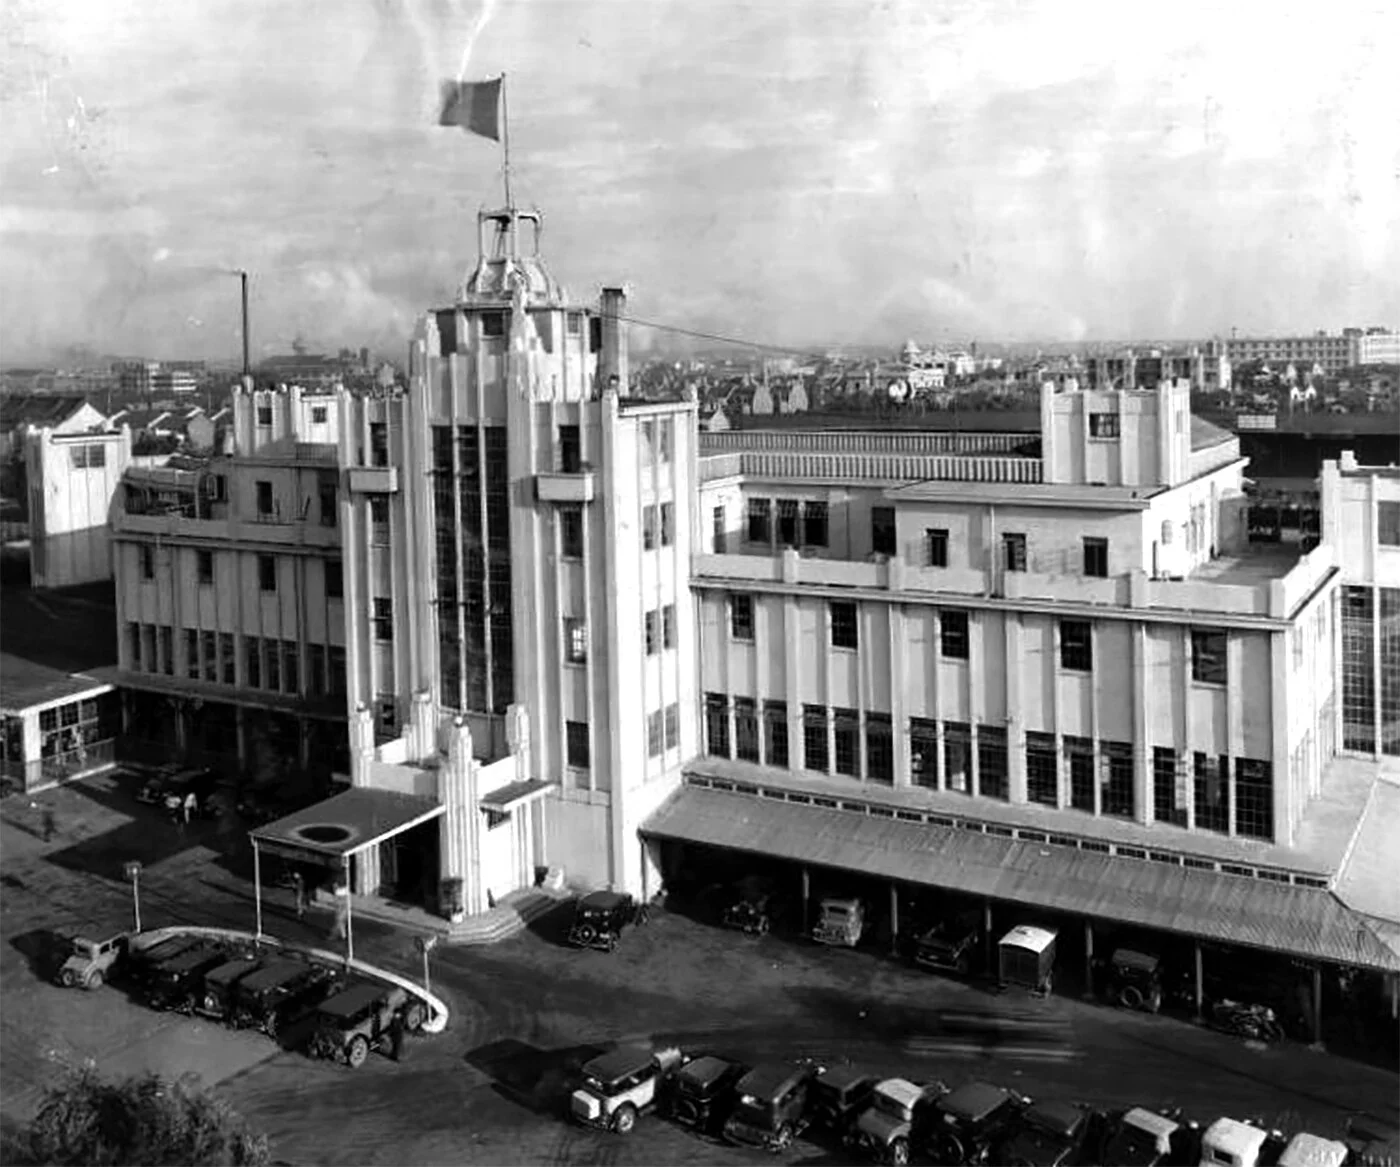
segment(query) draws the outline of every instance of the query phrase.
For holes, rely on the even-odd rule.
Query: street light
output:
[[[416,945],[422,956],[423,962],[423,976],[424,988],[426,995],[431,993],[429,961],[429,955],[438,942],[438,937],[434,935],[419,935],[416,939]]]
[[[133,899],[135,923],[135,931],[138,935],[142,930],[139,891],[139,876],[143,866],[140,861],[133,860],[125,863],[124,868],[125,877],[131,882],[133,891]]]

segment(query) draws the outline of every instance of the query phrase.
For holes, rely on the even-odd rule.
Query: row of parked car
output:
[[[306,1049],[312,1056],[338,1060],[356,1068],[364,1064],[372,1050],[387,1050],[406,1033],[418,1032],[426,1019],[425,1003],[398,986],[349,975],[343,970],[288,950],[192,934],[178,935],[144,948],[134,948],[124,933],[101,942],[77,938],[55,980],[62,986],[96,989],[107,980],[120,979],[137,999],[154,1009],[204,1016],[240,1028],[256,1030],[276,1039],[305,1022]]]
[[[1135,1107],[1110,1113],[1077,1103],[1036,1100],[989,1082],[974,1082],[952,1090],[942,1083],[878,1077],[849,1066],[825,1067],[811,1061],[766,1063],[754,1067],[716,1055],[688,1056],[677,1049],[618,1048],[583,1066],[582,1080],[570,1097],[570,1115],[582,1125],[626,1135],[643,1114],[655,1112],[705,1135],[736,1144],[782,1151],[800,1136],[815,1139],[854,1157],[875,1163],[994,1164],[1057,1167],[1094,1164],[1128,1167],[1204,1163],[1216,1167],[1341,1167],[1345,1164],[1380,1162],[1376,1149],[1390,1134],[1354,1127],[1346,1143],[1300,1132],[1289,1139],[1256,1123],[1223,1117],[1204,1128],[1177,1113]]]

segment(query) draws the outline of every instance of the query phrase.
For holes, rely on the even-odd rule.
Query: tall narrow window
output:
[[[1227,680],[1227,649],[1228,635],[1225,631],[1193,630],[1191,634],[1192,678],[1194,682],[1215,685],[1225,685]]]
[[[583,555],[583,507],[570,505],[559,507],[557,513],[560,527],[561,549],[562,556],[567,559],[581,559]]]
[[[668,464],[672,461],[675,426],[673,418],[663,418],[658,420],[658,429],[657,433],[658,447],[657,452],[658,462],[662,464]]]
[[[569,767],[585,770],[590,767],[591,755],[588,722],[566,721],[566,762]]]
[[[968,794],[972,794],[972,744],[971,727],[968,722],[944,722],[944,768],[946,779],[945,788],[951,791]]]
[[[370,494],[369,499],[370,525],[370,543],[375,546],[388,546],[390,542],[390,512],[388,496],[384,494]]]
[[[658,610],[653,609],[646,612],[644,616],[644,630],[645,652],[647,656],[656,655],[660,650],[660,623]]]
[[[235,642],[234,635],[227,633],[219,633],[219,652],[222,683],[228,685],[236,685],[236,665]]]
[[[274,556],[268,555],[258,555],[258,573],[260,590],[264,592],[274,592],[277,588],[277,581],[276,560]]]
[[[260,642],[263,649],[263,663],[266,688],[275,692],[280,692],[282,688],[281,677],[280,642],[269,638],[265,638]]]
[[[1003,533],[1004,566],[1006,571],[1013,572],[1025,572],[1027,568],[1027,547],[1025,533]]]
[[[325,590],[327,598],[343,599],[343,564],[339,561],[327,560],[324,565]]]
[[[143,544],[139,548],[140,567],[142,579],[150,580],[154,578],[154,555],[152,547]]]
[[[292,694],[300,694],[300,657],[299,644],[295,641],[283,641],[282,646],[283,670],[283,683],[285,691]]]
[[[675,511],[674,504],[670,502],[662,502],[659,509],[660,545],[664,547],[673,545],[674,540],[674,533]]]
[[[800,539],[799,532],[800,501],[792,499],[778,499],[777,504],[777,539],[780,547],[798,547]]]
[[[712,509],[712,532],[713,554],[726,554],[726,522],[725,509],[722,505]]]
[[[587,659],[587,627],[583,620],[576,618],[564,618],[564,635],[566,659],[570,664],[584,664]]]
[[[1123,742],[1100,741],[1102,776],[1101,809],[1103,814],[1118,817],[1131,818],[1135,815],[1134,794],[1134,758],[1131,744]]]
[[[1237,758],[1235,762],[1236,792],[1236,817],[1235,828],[1238,835],[1272,842],[1274,835],[1273,783],[1272,766],[1268,761],[1244,758]]]
[[[941,655],[946,658],[969,660],[970,643],[969,618],[965,610],[940,610],[940,629]]]
[[[810,500],[803,504],[803,544],[812,547],[826,547],[828,543],[829,516],[828,505],[825,501]]]
[[[735,755],[739,760],[755,763],[760,762],[757,709],[755,700],[747,697],[738,697],[734,699]]]
[[[648,714],[647,723],[648,757],[659,757],[663,752],[663,714],[661,710],[657,710]]]
[[[194,629],[185,629],[183,638],[186,673],[187,678],[198,680],[200,676],[199,643],[198,631]]]
[[[1074,809],[1093,813],[1095,806],[1095,751],[1092,739],[1072,736],[1066,736],[1063,740],[1063,748],[1069,771],[1070,791],[1070,805]]]
[[[729,596],[731,638],[735,640],[753,642],[755,635],[753,596],[748,594],[734,593]]]
[[[676,647],[676,610],[674,604],[667,604],[661,609],[662,643],[663,649],[672,649]]]
[[[330,471],[320,471],[318,475],[318,508],[320,524],[326,527],[336,527],[338,522],[338,485],[336,472]]]
[[[643,549],[647,551],[654,550],[657,545],[657,533],[658,523],[657,508],[653,505],[648,504],[643,509]]]
[[[393,641],[393,604],[390,598],[376,596],[373,600],[372,617],[373,638],[378,642],[387,643]]]
[[[1177,752],[1173,748],[1153,747],[1153,815],[1155,821],[1169,823],[1179,826],[1187,826],[1186,806],[1180,796]]]
[[[1026,761],[1027,797],[1030,802],[1052,807],[1058,806],[1058,758],[1055,735],[1042,732],[1026,732]]]
[[[747,504],[747,523],[746,534],[748,542],[769,545],[771,541],[770,520],[771,500],[766,498],[750,498]]]
[[[1196,828],[1226,834],[1229,830],[1230,803],[1229,796],[1229,758],[1223,755],[1218,757],[1200,752],[1194,752],[1194,817]]]
[[[665,746],[667,750],[679,748],[679,703],[672,703],[664,709],[664,724]]]
[[[868,780],[886,785],[893,785],[893,745],[892,722],[890,715],[885,713],[867,713],[865,729],[866,747],[866,775]]]
[[[369,426],[371,465],[377,467],[385,467],[389,465],[388,433],[386,424],[381,422],[371,422]]]
[[[767,765],[784,768],[788,767],[789,763],[787,718],[787,707],[785,701],[766,700],[763,705],[764,727],[764,761]]]
[[[580,427],[576,425],[560,425],[558,429],[558,461],[560,472],[567,474],[576,474],[581,472],[582,465]]]
[[[910,717],[910,752],[911,780],[914,785],[932,789],[938,789],[938,733],[936,720],[917,717]]]
[[[1109,574],[1108,539],[1100,537],[1083,537],[1083,548],[1084,575],[1091,577],[1107,578]]]
[[[199,549],[196,552],[197,576],[198,582],[202,585],[208,585],[213,583],[213,550]]]
[[[272,482],[258,479],[255,483],[256,509],[259,517],[271,517],[274,513],[274,503]]]
[[[897,552],[897,530],[895,508],[882,506],[871,508],[871,547],[873,553],[889,556],[894,556]]]
[[[1091,625],[1088,621],[1068,620],[1061,620],[1059,625],[1061,667],[1066,670],[1083,671],[1091,671],[1093,666]]]
[[[729,702],[727,694],[706,693],[705,701],[706,751],[708,755],[726,758],[730,757],[729,720]]]
[[[927,565],[931,567],[947,568],[948,564],[948,547],[949,533],[947,529],[935,528],[926,529]]]
[[[804,758],[803,765],[805,769],[826,773],[830,771],[828,737],[828,713],[826,707],[808,704],[803,706],[803,738]]]
[[[833,647],[855,650],[859,647],[858,612],[857,603],[844,601],[831,601],[829,605],[831,622],[831,643]]]
[[[1005,801],[1009,799],[1009,766],[1007,733],[1005,727],[980,724],[977,733],[978,783],[980,796]]]
[[[860,720],[858,711],[846,708],[834,708],[833,712],[833,739],[835,770],[838,774],[853,777],[860,777]]]

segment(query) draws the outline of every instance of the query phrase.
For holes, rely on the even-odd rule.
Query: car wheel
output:
[[[425,1019],[425,1009],[421,1003],[413,1002],[407,1008],[405,1016],[405,1028],[411,1032],[416,1032],[421,1029]]]
[[[774,1140],[772,1149],[775,1153],[785,1150],[791,1145],[794,1135],[792,1125],[785,1123],[779,1127]]]
[[[85,988],[89,990],[95,990],[101,988],[104,983],[104,976],[101,970],[94,970],[88,977],[85,982]]]
[[[1135,986],[1130,985],[1123,988],[1119,994],[1119,1003],[1127,1009],[1137,1010],[1141,1009],[1144,1003],[1142,991]]]
[[[361,1068],[367,1059],[369,1050],[368,1041],[361,1035],[357,1035],[351,1040],[346,1052],[347,1063],[353,1068]]]
[[[72,988],[77,982],[77,977],[74,970],[65,968],[61,971],[59,979],[62,986],[68,988]]]
[[[585,924],[579,927],[576,931],[576,935],[579,942],[585,945],[592,944],[597,937],[596,929],[591,925]]]
[[[612,953],[616,949],[618,942],[618,938],[616,934],[610,933],[606,936],[605,946],[607,953]]]
[[[889,1153],[889,1162],[897,1167],[905,1167],[909,1162],[909,1145],[907,1139],[897,1138],[891,1145]]]
[[[635,1126],[637,1118],[636,1108],[629,1104],[623,1104],[614,1114],[612,1125],[615,1132],[621,1135],[628,1135]]]
[[[270,1038],[276,1039],[279,1028],[279,1020],[276,1012],[269,1012],[264,1018],[262,1026],[263,1032]]]
[[[770,929],[770,923],[768,919],[764,918],[759,921],[757,930],[759,935],[764,935],[768,933]]]

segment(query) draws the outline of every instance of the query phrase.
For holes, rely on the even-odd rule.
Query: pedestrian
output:
[[[43,839],[45,843],[50,842],[56,832],[56,823],[54,811],[51,807],[45,807],[43,814]]]
[[[304,879],[299,871],[293,874],[293,885],[296,915],[299,920],[304,918],[305,910],[305,888]]]
[[[405,1028],[403,1016],[401,1011],[395,1011],[390,1022],[389,1032],[390,1042],[390,1057],[396,1062],[401,1060],[405,1036]]]
[[[638,906],[635,915],[635,922],[637,926],[646,926],[650,921],[650,905],[645,901],[641,901]]]
[[[193,791],[189,791],[182,801],[182,811],[185,824],[189,824],[194,813],[197,808],[197,798]]]
[[[348,889],[338,885],[335,891],[336,899],[336,905],[331,934],[331,940],[343,940],[347,938],[346,919],[348,911]]]

